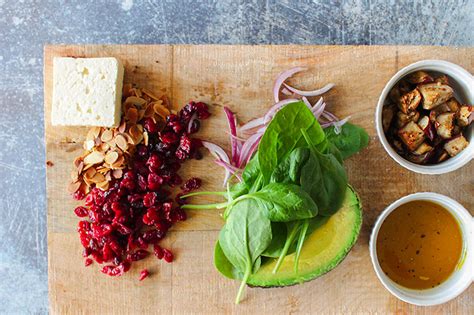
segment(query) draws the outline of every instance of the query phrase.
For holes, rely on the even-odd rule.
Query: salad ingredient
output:
[[[53,61],[53,87],[52,110],[51,119],[52,125],[75,126],[96,126],[111,127],[119,125],[121,116],[121,108],[122,86],[124,70],[122,63],[118,59],[110,57],[106,58],[72,58],[56,57]]]
[[[382,121],[383,129],[388,140],[396,152],[410,161],[419,164],[434,164],[442,162],[460,153],[469,144],[465,137],[465,132],[474,118],[472,106],[460,104],[456,98],[454,89],[450,85],[449,79],[446,75],[436,76],[424,71],[417,71],[402,79],[391,91],[389,97],[391,101],[385,105],[382,111]],[[447,147],[450,153],[445,152]],[[454,147],[448,144],[455,144]],[[459,134],[462,138],[458,139]]]
[[[143,269],[140,273],[139,281],[142,281],[143,280],[149,276],[149,271],[147,269]]]
[[[348,186],[344,200],[343,205],[339,211],[330,217],[322,218],[318,216],[313,219],[315,226],[313,231],[310,224],[306,238],[300,253],[299,265],[298,272],[295,272],[295,261],[296,255],[294,251],[289,250],[290,254],[286,256],[277,272],[273,273],[277,260],[273,259],[263,263],[259,270],[250,276],[247,283],[252,286],[263,287],[276,287],[293,285],[312,280],[328,272],[337,266],[344,258],[356,242],[362,223],[362,213],[360,201],[354,191]],[[234,274],[228,271],[226,276],[221,270],[232,271],[232,266],[223,254],[219,256],[215,254],[215,265],[218,271],[225,276],[232,279],[241,279],[238,273]]]
[[[124,95],[124,114],[123,121],[118,128],[107,129],[94,127],[88,134],[87,142],[92,140],[93,146],[77,159],[80,163],[78,171],[83,176],[76,178],[82,188],[85,182],[86,190],[77,190],[85,195],[85,205],[77,207],[74,211],[77,216],[83,218],[78,225],[78,231],[85,257],[94,259],[98,264],[103,264],[102,273],[112,276],[119,276],[128,271],[132,263],[146,258],[151,253],[146,249],[153,244],[155,257],[171,263],[174,258],[171,251],[158,245],[160,240],[164,238],[172,225],[187,218],[180,198],[178,205],[174,203],[169,189],[181,186],[182,191],[178,195],[190,192],[200,187],[202,181],[198,178],[192,178],[184,182],[178,173],[182,163],[190,158],[201,159],[199,150],[202,145],[200,140],[192,137],[188,132],[188,125],[193,124],[192,132],[197,132],[200,126],[199,119],[210,117],[205,103],[190,102],[176,114],[172,114],[163,104],[164,99],[159,99],[148,91],[125,86]],[[120,168],[109,167],[108,160],[113,160],[121,156]],[[101,181],[89,180],[100,176]],[[104,180],[107,184],[101,184]]]
[[[242,280],[236,301],[238,303],[245,285],[259,269],[274,261],[272,272],[277,274],[287,258],[294,253],[293,266],[294,273],[299,273],[300,261],[307,238],[327,221],[321,214],[328,218],[339,210],[344,200],[347,188],[347,176],[342,163],[342,155],[335,144],[330,141],[307,105],[301,100],[282,107],[275,115],[266,128],[257,151],[244,168],[240,182],[233,184],[227,183],[227,189],[223,192],[195,192],[181,196],[186,200],[187,197],[212,194],[226,198],[226,202],[204,205],[185,204],[182,209],[225,209],[223,217],[226,221],[216,245],[214,261],[217,269],[227,277]],[[338,145],[343,148],[348,156],[367,144],[368,136],[354,126],[349,126],[340,140],[335,124],[329,133]],[[352,137],[347,134],[352,129],[356,130],[356,136]]]
[[[456,268],[462,259],[463,243],[463,238],[460,227],[455,217],[447,210],[439,204],[423,200],[418,200],[403,204],[390,213],[383,223],[377,235],[376,244],[377,258],[384,273],[391,279],[400,285],[413,289],[430,289],[439,285],[449,277]]]

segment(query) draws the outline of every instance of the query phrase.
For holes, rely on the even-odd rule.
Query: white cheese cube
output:
[[[82,126],[95,126],[110,127],[119,125],[121,116],[121,102],[124,68],[119,60],[115,58],[64,58],[54,58],[53,65],[53,95],[51,120],[53,125]]]

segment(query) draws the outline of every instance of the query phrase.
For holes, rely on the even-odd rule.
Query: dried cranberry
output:
[[[201,179],[194,177],[186,181],[185,184],[180,188],[186,193],[197,189],[200,188],[200,187],[202,183]]]
[[[73,194],[73,197],[74,199],[79,201],[84,199],[85,198],[85,194],[82,191],[78,190]]]
[[[86,217],[88,214],[88,212],[87,208],[80,206],[79,206],[74,209],[75,214],[79,217]]]
[[[89,258],[86,258],[84,262],[84,264],[86,267],[92,264],[93,262],[93,260]]]
[[[179,149],[180,149],[189,154],[191,151],[191,147],[192,143],[191,139],[187,134],[183,134],[180,139]]]
[[[103,271],[101,272],[110,276],[119,276],[123,275],[124,271],[125,273],[127,268],[128,271],[128,269],[125,263],[122,263],[117,266],[109,265],[104,266],[101,271]]]
[[[143,240],[149,244],[155,243],[160,240],[164,237],[164,233],[162,231],[155,229],[151,230],[149,230],[143,233],[142,238]]]
[[[123,188],[130,190],[128,191],[133,191],[135,188],[135,181],[131,178],[124,178],[120,183],[120,187]]]
[[[156,204],[158,197],[157,193],[155,192],[150,192],[146,194],[145,195],[143,198],[143,205],[148,208]]]
[[[196,119],[190,121],[190,125],[188,129],[188,132],[192,134],[198,132],[200,128],[200,121]]]
[[[162,258],[163,260],[164,254],[164,250],[157,244],[155,244],[154,247],[154,254],[157,258],[161,260]]]
[[[179,139],[176,133],[172,132],[166,132],[160,136],[160,140],[165,144],[171,144],[176,143]]]
[[[163,163],[162,159],[160,158],[158,154],[152,154],[148,159],[146,163],[147,166],[149,167],[150,171],[154,172],[159,170]]]
[[[160,187],[163,182],[163,178],[156,174],[152,173],[151,172],[148,176],[147,181],[147,186],[149,190],[155,191],[159,190]]]
[[[173,256],[172,252],[170,250],[163,248],[163,252],[164,256],[163,257],[166,262],[170,263],[172,262],[174,257]]]
[[[142,281],[143,280],[149,276],[149,271],[147,269],[143,269],[140,273],[139,281]]]
[[[151,118],[150,117],[144,119],[143,126],[147,129],[149,133],[156,133],[159,131],[159,127],[157,123]]]
[[[145,258],[149,255],[149,252],[145,250],[141,249],[140,249],[135,252],[127,255],[127,260],[132,261],[137,261],[141,260]]]

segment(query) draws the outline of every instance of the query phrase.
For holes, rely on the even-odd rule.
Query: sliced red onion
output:
[[[280,89],[283,83],[290,77],[297,73],[302,71],[307,70],[307,68],[299,67],[294,67],[279,74],[274,84],[273,90],[274,100],[277,104],[280,100],[279,97]]]
[[[311,111],[312,107],[310,103],[307,98],[303,96],[302,99],[306,106],[307,106]]]
[[[328,111],[322,111],[324,112],[320,115],[326,119],[331,122],[333,121],[337,121],[339,120],[338,117]]]
[[[299,100],[295,99],[287,99],[280,101],[273,105],[265,115],[264,118],[264,124],[266,124],[271,121],[271,120],[276,112],[281,108],[286,105],[290,103],[296,102]]]
[[[289,84],[283,83],[284,86],[290,91],[302,96],[318,96],[327,92],[332,88],[334,87],[334,84],[332,83],[327,84],[327,85],[322,88],[316,90],[310,91],[300,90],[288,85]]]
[[[257,149],[260,141],[263,136],[263,133],[261,133],[260,137],[253,143],[249,150],[249,152],[247,158],[244,165],[240,167],[245,167],[248,163]]]
[[[224,110],[227,118],[230,131],[231,135],[233,136],[237,136],[236,124],[236,120],[235,116],[232,111],[228,108],[224,106]],[[232,137],[230,137],[231,147],[231,154],[232,164],[236,164],[238,160],[239,153],[237,140]]]
[[[187,130],[188,134],[191,133],[191,130],[194,120],[198,119],[197,118],[197,112],[195,112],[191,117],[188,124]]]
[[[284,87],[281,91],[282,94],[289,96],[293,94],[293,93],[286,88]]]
[[[219,146],[210,142],[206,141],[202,141],[203,146],[208,149],[211,154],[217,158],[217,160],[220,160],[227,163],[228,164],[230,164],[230,160],[226,152]],[[223,185],[225,186],[231,175],[230,171],[226,168],[225,169],[225,175]]]
[[[238,128],[239,131],[242,132],[253,129],[259,127],[261,127],[264,123],[264,118],[262,117],[258,118],[257,118],[250,121]]]
[[[249,155],[251,152],[251,150],[254,146],[255,142],[259,142],[259,141],[263,134],[259,132],[257,132],[248,138],[246,142],[243,144],[241,152],[237,166],[240,168],[242,168],[245,161],[245,164],[248,159],[249,159]]]
[[[322,113],[323,113],[326,106],[326,103],[323,102],[320,106],[317,107],[312,109],[313,114],[315,117],[315,118],[319,120],[320,117]]]
[[[226,131],[226,132],[229,136],[233,138],[239,142],[239,141],[241,142],[245,142],[246,140],[245,138],[237,136],[232,135],[230,132]]]
[[[242,177],[241,177],[240,173],[242,170],[234,166],[219,159],[214,161],[216,162],[215,163],[223,167],[231,174],[235,176],[240,181],[242,181]],[[227,183],[228,179],[224,182],[224,186]]]
[[[341,120],[328,122],[326,123],[321,124],[322,129],[323,128],[327,128],[331,126],[334,126],[334,131],[337,135],[338,134],[341,132],[341,128],[350,118],[350,116],[347,116],[347,117]]]

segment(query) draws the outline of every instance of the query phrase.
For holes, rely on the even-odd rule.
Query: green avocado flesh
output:
[[[274,275],[272,272],[277,260],[271,259],[262,265],[260,269],[248,279],[248,284],[252,286],[264,287],[287,286],[300,283],[314,279],[326,273],[336,267],[346,256],[356,241],[361,227],[362,219],[362,212],[360,202],[355,192],[349,187],[346,192],[345,199],[341,208],[333,215],[329,219],[325,224],[315,230],[306,240],[302,249],[300,257],[298,275],[294,270],[294,254],[286,256],[278,272]]]

